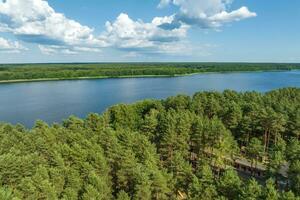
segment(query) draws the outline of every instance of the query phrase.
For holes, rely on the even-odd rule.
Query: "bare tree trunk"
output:
[[[266,150],[268,153],[270,140],[271,134],[270,136],[270,132],[269,130],[267,137],[267,143]]]
[[[265,130],[264,135],[264,153],[266,153],[267,143],[267,138],[268,132],[269,131]]]

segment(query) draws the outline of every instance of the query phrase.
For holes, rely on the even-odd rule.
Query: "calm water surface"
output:
[[[31,127],[38,118],[49,123],[59,122],[71,115],[75,115],[79,117],[85,117],[88,113],[93,112],[101,113],[110,106],[119,103],[129,103],[147,98],[152,98],[159,99],[178,94],[186,94],[191,95],[197,91],[210,90],[222,91],[225,89],[230,89],[238,91],[254,91],[264,92],[279,88],[288,87],[300,87],[300,71],[289,71],[285,72],[268,72],[234,73],[226,73],[202,74],[182,77],[162,78],[135,78],[113,79],[85,80],[63,81],[36,82],[26,83],[0,84],[0,121],[7,122],[15,124],[20,123],[25,125]]]

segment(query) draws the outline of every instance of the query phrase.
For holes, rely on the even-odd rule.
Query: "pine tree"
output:
[[[250,141],[249,145],[247,146],[246,151],[248,155],[251,159],[251,168],[253,168],[253,162],[254,164],[255,162],[255,166],[254,167],[257,168],[257,164],[260,157],[262,156],[263,152],[263,146],[260,140],[256,138],[252,138]]]
[[[262,186],[254,179],[250,179],[247,183],[242,189],[241,194],[240,192],[239,198],[243,200],[256,200],[261,198],[262,192]]]
[[[300,160],[296,160],[292,162],[289,168],[289,169],[288,173],[290,182],[290,186],[292,190],[296,195],[300,195]]]
[[[263,194],[263,198],[266,200],[277,200],[279,199],[279,195],[275,187],[274,180],[270,179],[269,178],[266,182],[265,190],[264,190]]]
[[[119,200],[131,200],[130,196],[123,190],[121,190],[118,194],[116,199]]]
[[[242,183],[236,171],[229,169],[231,170],[226,170],[224,174],[221,177],[219,181],[218,186],[219,193],[223,195],[229,199],[238,199],[239,193],[240,195],[241,187]]]

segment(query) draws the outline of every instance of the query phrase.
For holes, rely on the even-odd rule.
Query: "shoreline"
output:
[[[138,75],[120,76],[115,76],[117,77],[111,76],[104,76],[86,77],[82,77],[64,78],[49,78],[31,79],[24,79],[6,80],[0,81],[0,84],[11,83],[20,83],[33,82],[37,82],[54,81],[58,81],[77,80],[83,80],[102,79],[112,79],[131,78],[153,78],[158,77],[156,78],[163,77],[173,77],[184,76],[195,75],[195,73],[191,74],[173,75]]]
[[[59,81],[84,80],[103,79],[113,79],[132,78],[161,78],[176,77],[191,76],[201,74],[209,74],[218,73],[222,74],[227,73],[242,73],[261,72],[279,72],[294,71],[292,70],[249,70],[247,71],[222,71],[216,72],[218,71],[212,72],[201,72],[184,74],[164,75],[135,75],[115,76],[103,76],[85,77],[81,77],[61,78],[49,78],[29,79],[22,79],[6,80],[2,80],[1,79],[0,84],[18,83],[37,82],[55,81]]]

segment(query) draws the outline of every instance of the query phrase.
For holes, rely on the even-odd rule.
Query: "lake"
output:
[[[0,121],[7,122],[14,124],[20,123],[30,128],[38,118],[49,123],[59,122],[71,115],[81,117],[85,117],[88,113],[93,112],[101,113],[112,105],[120,103],[129,103],[148,98],[162,99],[172,95],[183,94],[191,95],[197,91],[210,90],[222,91],[228,89],[239,91],[254,91],[264,92],[279,88],[288,87],[300,87],[300,71],[271,72],[224,73],[217,73],[201,74],[189,76],[161,78],[133,78],[111,79],[59,81],[34,82],[20,83],[0,84]]]

